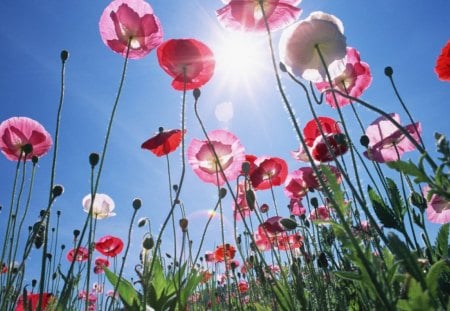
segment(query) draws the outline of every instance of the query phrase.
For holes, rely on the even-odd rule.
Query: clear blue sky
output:
[[[109,1],[65,1],[8,0],[0,2],[0,42],[0,122],[12,116],[27,116],[40,121],[53,135],[59,94],[60,50],[67,49],[70,53],[66,77],[66,98],[63,110],[56,182],[65,186],[65,192],[53,208],[62,211],[62,238],[69,241],[73,230],[81,227],[85,217],[80,201],[89,191],[89,173],[88,154],[101,150],[109,116],[118,85],[123,58],[109,50],[100,39],[98,28],[99,17]],[[304,9],[301,18],[305,18],[310,12],[319,10],[336,15],[343,21],[348,45],[359,49],[362,59],[370,65],[374,81],[362,98],[390,112],[399,112],[405,125],[408,121],[382,72],[387,64],[393,67],[398,87],[412,113],[422,124],[425,141],[430,149],[434,148],[432,134],[437,131],[449,134],[450,124],[448,120],[450,84],[437,79],[433,69],[441,49],[450,37],[450,2],[446,0],[413,2],[404,0],[394,1],[304,1],[299,6]],[[130,62],[113,130],[99,192],[107,193],[115,200],[117,216],[98,223],[97,237],[107,234],[119,235],[125,239],[128,222],[132,212],[131,202],[134,197],[141,197],[144,204],[138,217],[148,216],[152,221],[154,231],[159,227],[169,207],[165,161],[141,149],[140,145],[162,126],[166,128],[179,128],[181,94],[170,87],[171,80],[158,66],[154,51],[144,59]],[[202,90],[200,109],[208,129],[227,128],[238,136],[249,154],[278,156],[287,159],[290,172],[301,165],[290,158],[289,151],[297,149],[297,141],[276,89],[269,61],[265,36],[249,40],[250,59],[261,59],[251,73],[227,72],[222,67]],[[160,1],[150,1],[163,26],[165,39],[191,37],[202,41],[218,52],[230,44],[224,39],[233,34],[221,28],[215,17],[215,10],[223,6],[220,0]],[[188,167],[186,181],[182,196],[188,215],[192,214],[191,238],[197,241],[206,218],[206,210],[214,208],[216,189],[211,185],[203,184]],[[47,201],[51,156],[41,159],[29,219],[31,224]],[[302,125],[311,118],[302,93],[287,77],[283,77],[286,90]],[[0,156],[0,171],[3,177],[0,186],[0,205],[8,206],[15,164]],[[202,137],[193,112],[193,100],[190,92],[187,97],[187,143],[194,137]],[[232,102],[233,118],[226,122],[220,121],[215,113],[218,104]],[[135,229],[130,263],[136,262],[142,230]],[[336,112],[324,105],[318,110],[321,115],[336,116]],[[375,114],[360,110],[366,124],[377,118]],[[179,151],[170,156],[175,170],[179,164]],[[278,206],[285,206],[288,202],[280,191],[278,195]],[[224,207],[231,222],[231,203],[226,199]],[[32,255],[31,261],[40,260],[40,252]],[[277,51],[279,32],[273,36]],[[270,197],[261,194],[261,204]],[[210,247],[221,242],[210,239]]]

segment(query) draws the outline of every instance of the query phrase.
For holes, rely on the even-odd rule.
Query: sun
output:
[[[256,36],[252,34],[226,33],[221,38],[212,48],[216,59],[216,67],[215,74],[221,82],[233,87],[251,82],[252,80],[260,78],[269,71],[271,67],[269,50],[266,36]]]

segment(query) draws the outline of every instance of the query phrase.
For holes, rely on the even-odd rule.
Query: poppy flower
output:
[[[95,263],[94,272],[95,274],[99,274],[104,272],[104,267],[108,267],[107,268],[110,266],[110,262],[106,258],[98,257],[100,258],[96,258],[94,262]]]
[[[26,154],[26,161],[31,160],[33,156],[41,157],[47,153],[51,147],[53,142],[50,135],[41,124],[34,120],[26,117],[13,117],[3,121],[0,125],[0,150],[6,157],[8,159],[12,161],[18,161],[22,153],[22,159],[25,159],[23,151],[26,145],[31,145],[31,152]]]
[[[238,289],[241,294],[242,292],[242,294],[247,292],[249,288],[248,282],[244,280],[239,280],[238,285]]]
[[[193,139],[188,147],[187,153],[188,161],[192,168],[199,178],[205,182],[221,186],[225,183],[225,179],[221,172],[213,151],[213,148],[222,168],[226,178],[229,180],[235,179],[240,173],[242,164],[245,158],[244,149],[237,137],[225,130],[215,130],[208,133],[211,144],[206,140]]]
[[[109,235],[106,235],[99,239],[95,244],[95,249],[99,252],[105,256],[110,257],[114,257],[118,255],[122,250],[124,246],[124,244],[120,238]]]
[[[237,31],[262,33],[266,31],[266,28],[263,15],[259,1],[251,0],[231,0],[226,2],[226,5],[222,8],[216,11],[219,22],[226,28]],[[301,10],[297,6],[302,0],[265,0],[263,2],[264,10],[270,30],[275,31],[288,25],[295,21],[301,14]]]
[[[202,278],[200,282],[203,283],[207,283],[212,277],[212,273],[207,270],[203,271],[201,273]]]
[[[306,209],[302,204],[301,199],[291,199],[288,208],[289,206],[289,208],[291,215],[297,216],[301,216],[305,214],[306,213]]]
[[[366,157],[374,161],[381,163],[396,161],[406,152],[415,150],[416,148],[412,142],[390,121],[386,117],[382,116],[369,125],[365,133],[369,140],[368,150],[363,153]],[[404,126],[404,129],[418,142],[420,141],[421,125],[419,122],[417,123]],[[400,118],[398,114],[392,113],[390,115],[396,122],[400,124]]]
[[[277,157],[258,157],[254,163],[256,167],[250,177],[252,185],[255,190],[262,190],[269,189],[274,186],[278,186],[284,183],[287,176],[288,171],[288,167],[286,162],[282,159]]]
[[[326,70],[327,68],[332,80],[343,73],[346,67],[346,38],[343,33],[343,24],[337,17],[323,12],[313,12],[305,19],[295,23],[283,30],[280,40],[279,47],[279,52],[281,61],[292,74],[312,82],[327,81]],[[326,68],[324,68],[316,47],[319,48],[323,56]]]
[[[153,9],[146,1],[140,0],[114,0],[106,7],[101,16],[99,23],[100,32],[103,42],[115,52],[120,54],[124,57],[128,54],[128,58],[133,59],[138,59],[142,58],[148,54],[162,42],[163,38],[163,31],[159,20],[153,13]],[[130,48],[128,52],[128,44]]]
[[[247,154],[245,156],[245,160],[243,164],[244,167],[246,161],[248,164],[248,172],[244,172],[242,169],[241,174],[244,175],[251,175],[256,168],[256,166],[254,163],[257,158],[255,155]]]
[[[316,182],[313,176],[314,172],[311,167],[303,167],[290,173],[289,173],[286,179],[285,184],[284,192],[286,196],[292,199],[301,199],[306,195],[310,188],[314,188],[316,186]]]
[[[4,263],[2,263],[1,267],[0,274],[3,274],[7,272],[8,270],[8,268],[6,264]]]
[[[277,238],[277,246],[279,250],[288,251],[292,251],[292,250],[301,248],[303,244],[303,237],[298,233],[293,233],[295,234],[283,235]]]
[[[204,257],[206,262],[214,262],[214,252],[208,251],[207,252],[206,250],[205,255]]]
[[[249,206],[247,200],[247,192],[251,192],[254,196],[254,191],[250,189],[246,191],[244,182],[239,182],[238,187],[236,198],[236,202],[233,203],[233,210],[234,218],[237,220],[241,220],[251,214],[253,207]]]
[[[178,129],[171,130],[165,131],[161,126],[158,133],[149,139],[144,142],[141,146],[141,148],[146,149],[150,151],[158,157],[169,154],[177,149],[181,142],[183,135],[182,131]],[[184,134],[187,133],[185,129]]]
[[[268,236],[263,231],[262,235],[261,232],[258,230],[253,233],[253,238],[255,242],[257,248],[261,251],[267,251],[271,249],[272,248],[272,244]]]
[[[159,64],[163,70],[173,78],[172,87],[177,90],[190,90],[201,87],[211,79],[215,68],[215,62],[213,53],[210,48],[200,41],[193,39],[172,39],[162,43],[157,50],[157,56]]]
[[[236,251],[235,247],[229,244],[226,244],[218,246],[214,252],[214,258],[215,262],[221,262],[225,261],[225,258],[228,261],[233,259],[235,255]]]
[[[303,130],[306,145],[309,147],[313,159],[320,162],[328,162],[334,159],[334,156],[338,156],[343,154],[348,151],[348,146],[345,137],[341,132],[340,128],[337,122],[331,118],[325,117],[319,117],[312,120],[307,123]],[[322,136],[318,125],[319,122],[325,137]],[[328,149],[327,142],[330,146],[331,150]]]
[[[423,194],[427,201],[427,207],[426,211],[427,217],[430,222],[442,224],[450,223],[450,202],[444,198],[434,193],[429,199],[428,194],[430,188],[427,184],[422,190]]]
[[[76,248],[70,250],[67,255],[67,260],[70,262],[76,261],[81,262],[88,260],[89,256],[89,252],[87,248],[79,246],[81,247],[78,248],[78,252]],[[75,254],[76,252],[76,256],[75,258]]]
[[[98,219],[103,219],[117,215],[113,211],[115,207],[114,201],[109,196],[105,194],[97,193],[95,196],[94,202],[92,207],[93,209],[92,213],[92,217]],[[89,213],[92,199],[91,194],[87,194],[82,201],[83,208],[86,213]]]
[[[450,81],[450,39],[442,49],[441,53],[437,59],[435,69],[436,74],[437,74],[439,79],[443,81]]]
[[[22,295],[18,298],[16,306],[15,311],[29,311],[29,310],[33,311],[37,310],[37,307],[39,300],[40,293],[28,293],[26,296],[27,303],[23,300],[26,298]],[[45,310],[52,300],[53,298],[53,294],[49,293],[43,293],[42,295],[41,310]]]
[[[331,86],[329,82],[320,82],[315,84],[318,90],[322,92],[327,89],[334,88],[353,97],[358,98],[369,86],[371,84],[372,78],[369,66],[367,63],[361,61],[359,52],[355,49],[347,46],[347,51],[346,66],[344,72],[333,80]],[[341,107],[350,103],[350,99],[347,98],[335,93],[337,104]],[[327,92],[325,96],[326,103],[330,105],[331,107],[336,108],[336,103],[332,92]]]
[[[322,221],[326,221],[330,220],[330,213],[327,207],[323,206],[321,206],[317,208],[313,209],[309,215],[309,220],[313,221],[318,220]]]
[[[265,221],[258,226],[258,232],[262,235],[267,235],[265,236],[271,237],[283,232],[285,232],[285,227],[281,224],[281,220],[284,219],[280,216],[272,216],[274,217],[270,217]]]

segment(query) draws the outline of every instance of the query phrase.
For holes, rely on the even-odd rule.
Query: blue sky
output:
[[[42,123],[50,133],[54,132],[59,93],[60,51],[66,48],[70,53],[66,74],[66,99],[64,105],[56,177],[56,182],[65,186],[65,192],[53,208],[62,211],[62,235],[69,240],[73,230],[81,227],[85,217],[80,201],[89,191],[89,173],[88,154],[101,151],[109,116],[118,85],[123,58],[109,50],[101,40],[98,29],[99,18],[108,1],[18,1],[0,1],[0,39],[3,47],[0,52],[0,122],[12,116],[28,116]],[[414,117],[422,123],[424,140],[431,151],[434,147],[432,134],[436,131],[448,134],[450,128],[447,115],[450,96],[450,84],[438,80],[433,70],[437,56],[450,37],[450,2],[445,0],[412,2],[407,0],[366,2],[353,0],[341,1],[305,1],[299,5],[303,10],[301,19],[318,10],[333,14],[343,21],[348,45],[359,49],[362,60],[370,65],[373,76],[372,86],[361,97],[389,112],[399,112],[405,125],[409,123],[383,73],[385,66],[392,65],[398,88]],[[98,223],[97,236],[111,234],[125,237],[132,210],[131,203],[134,197],[141,197],[144,204],[137,217],[150,217],[155,232],[169,209],[167,178],[164,160],[140,149],[141,143],[154,134],[160,125],[166,128],[179,128],[181,93],[170,88],[171,79],[157,65],[156,52],[141,60],[130,61],[108,151],[99,192],[107,193],[115,200],[117,216]],[[290,151],[297,149],[297,140],[281,103],[269,61],[269,52],[265,36],[253,36],[245,39],[247,45],[241,53],[258,64],[245,72],[220,64],[213,78],[202,90],[199,109],[208,129],[227,128],[238,136],[249,154],[280,156],[287,160],[291,171],[302,166],[290,158]],[[215,17],[215,10],[223,6],[220,0],[186,1],[165,0],[150,2],[164,29],[164,38],[195,38],[207,44],[218,54],[230,55],[234,34],[221,28]],[[182,199],[192,224],[191,238],[196,242],[206,220],[206,211],[214,207],[217,191],[214,186],[201,183],[188,166]],[[51,156],[40,160],[29,219],[31,224],[47,201]],[[311,117],[301,90],[284,76],[283,81],[285,89],[301,123],[305,124]],[[8,208],[15,164],[0,156],[0,171],[3,177],[0,190],[0,204]],[[196,137],[203,137],[194,116],[192,94],[187,95],[187,142]],[[136,260],[142,230],[135,229],[133,235],[132,263]],[[233,108],[232,118],[217,117],[216,110],[222,103]],[[179,151],[170,156],[174,170],[173,180],[178,179]],[[336,111],[323,104],[318,110],[321,115],[336,116]],[[366,125],[378,116],[374,114],[361,109],[361,115]],[[231,203],[226,200],[223,206],[231,222]],[[287,205],[287,200],[280,190],[278,194],[279,206]],[[274,34],[274,44],[277,51],[279,32]],[[40,258],[40,252],[32,254],[31,262]],[[221,241],[210,239],[210,248]],[[356,127],[350,132],[360,135]],[[261,203],[269,199],[262,194]],[[407,153],[405,158],[417,156]]]

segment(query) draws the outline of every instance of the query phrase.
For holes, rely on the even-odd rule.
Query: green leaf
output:
[[[429,183],[430,180],[426,173],[417,166],[410,160],[409,162],[399,160],[399,161],[388,162],[386,163],[389,167],[394,169],[407,175],[413,176],[415,177],[414,181],[415,183],[419,183],[424,182]]]
[[[409,282],[409,287],[407,295],[409,297],[406,299],[402,299],[398,300],[397,305],[398,310],[423,311],[431,311],[436,309],[430,304],[430,298],[427,292],[423,291],[419,283],[413,279]]]
[[[426,279],[427,286],[429,291],[432,296],[436,298],[438,293],[439,279],[440,275],[444,268],[448,270],[449,268],[445,260],[440,260],[431,266],[427,274]]]
[[[378,218],[383,225],[387,228],[391,228],[401,230],[401,225],[397,218],[396,214],[391,210],[372,188],[368,186],[369,197],[372,203],[375,212]]]
[[[362,275],[358,273],[354,272],[346,271],[335,271],[332,273],[341,278],[353,281],[361,281],[362,279]]]
[[[289,294],[286,286],[279,282],[277,283],[276,283],[272,286],[272,290],[275,295],[277,301],[282,310],[284,310],[289,311],[294,310],[294,305]]]
[[[120,297],[125,306],[133,310],[142,310],[142,307],[138,292],[135,289],[132,284],[125,279],[121,278],[119,283],[119,277],[114,273],[108,269],[109,268],[104,267],[104,271],[107,278],[112,285],[116,288],[118,281],[119,284],[117,289]]]
[[[404,242],[399,239],[395,234],[389,232],[388,237],[388,245],[390,249],[395,255],[398,259],[402,261],[405,268],[417,281],[419,281],[423,288],[427,287],[426,286],[423,274],[418,264],[417,257],[413,252],[411,252]]]
[[[437,255],[441,257],[442,258],[447,258],[449,255],[449,250],[448,246],[449,242],[449,232],[450,224],[446,224],[441,226],[437,235],[436,242],[435,241]]]
[[[333,199],[341,210],[344,215],[346,215],[348,206],[346,202],[345,201],[344,194],[337,180],[336,176],[327,165],[320,165],[320,169],[325,176],[325,182],[329,188],[331,190]]]
[[[406,207],[402,198],[400,194],[399,190],[397,186],[393,180],[389,178],[386,178],[386,181],[388,189],[388,193],[392,207],[397,216],[397,217],[401,222],[403,219],[404,214],[405,216],[406,211]]]

